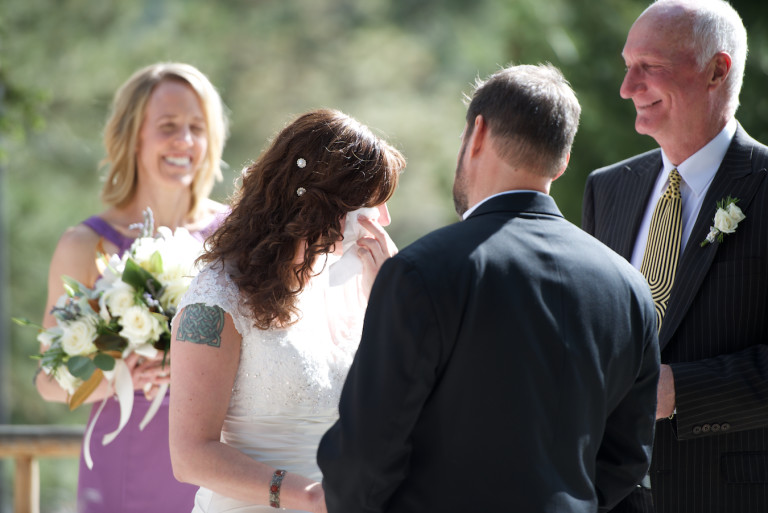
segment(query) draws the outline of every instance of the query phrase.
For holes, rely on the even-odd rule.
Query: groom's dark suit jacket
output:
[[[492,197],[467,219],[427,235],[384,263],[371,292],[362,339],[340,399],[340,419],[324,436],[317,452],[330,513],[392,512],[593,512],[617,502],[640,482],[649,464],[659,365],[655,313],[644,278],[624,260],[562,217],[551,197],[532,191]]]
[[[768,337],[768,149],[749,137],[740,126],[709,188],[690,237],[681,256],[668,307],[659,337],[662,363],[670,364],[674,373],[677,415],[672,419],[658,422],[651,474],[652,491],[657,513],[732,513],[768,513]],[[662,164],[659,149],[594,172],[587,181],[583,210],[583,228],[629,260],[649,196]],[[718,201],[733,196],[746,216],[733,234],[725,235],[723,242],[700,246],[710,230]]]

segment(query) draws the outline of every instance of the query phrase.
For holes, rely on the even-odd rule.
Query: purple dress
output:
[[[113,431],[118,427],[120,412],[119,402],[114,398],[109,398],[93,430],[90,447],[94,469],[88,470],[81,450],[77,499],[79,513],[111,513],[186,512],[191,511],[197,487],[177,481],[173,475],[169,450],[169,392],[165,397],[159,410],[142,432],[138,426],[151,404],[141,391],[136,391],[131,415],[127,424],[114,441],[105,446],[100,443],[104,435]],[[123,235],[98,216],[93,216],[82,223],[104,238],[117,246],[120,254],[129,249],[133,239]],[[201,231],[191,233],[202,242],[222,223],[223,214]],[[99,402],[92,408],[89,425],[99,407]]]

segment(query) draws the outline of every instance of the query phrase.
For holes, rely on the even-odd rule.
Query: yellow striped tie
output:
[[[647,243],[640,270],[649,283],[656,309],[658,330],[666,312],[671,289],[674,281],[680,251],[681,241],[682,225],[680,184],[682,179],[676,168],[670,172],[668,187],[657,203],[651,220]]]

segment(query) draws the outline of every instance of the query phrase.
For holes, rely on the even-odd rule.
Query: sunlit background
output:
[[[70,414],[64,405],[43,403],[31,384],[36,363],[28,357],[38,350],[34,330],[10,325],[9,317],[43,318],[48,264],[57,239],[66,228],[101,210],[99,161],[104,157],[100,136],[113,93],[137,68],[162,60],[191,62],[210,77],[230,110],[231,134],[223,156],[228,165],[224,181],[215,188],[214,198],[225,202],[240,168],[259,155],[269,138],[295,115],[314,107],[338,108],[360,120],[401,150],[409,161],[398,192],[390,205],[392,238],[402,247],[434,228],[457,221],[450,196],[465,108],[462,98],[476,78],[486,76],[505,64],[549,62],[561,68],[576,90],[584,111],[568,171],[553,187],[553,195],[568,219],[579,224],[583,185],[589,171],[654,147],[653,141],[633,132],[634,108],[617,94],[624,70],[620,54],[628,28],[648,2],[632,0],[296,0],[3,0],[0,7],[0,212],[0,373],[0,424],[84,424],[88,406]],[[751,136],[768,143],[768,13],[762,0],[733,2],[748,28],[750,51],[739,119]],[[76,459],[41,460],[41,511],[62,512],[75,511]],[[12,460],[2,461],[0,512],[11,511]]]

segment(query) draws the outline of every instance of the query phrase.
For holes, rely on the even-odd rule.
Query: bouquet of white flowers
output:
[[[133,405],[133,385],[130,372],[123,360],[132,353],[154,358],[162,350],[167,358],[170,345],[170,322],[183,295],[197,271],[195,261],[202,251],[202,244],[181,227],[174,232],[165,227],[159,227],[156,236],[152,236],[154,223],[151,210],[146,209],[140,235],[124,255],[100,256],[97,261],[102,274],[92,289],[68,277],[63,277],[66,293],[57,302],[52,311],[58,325],[49,329],[41,329],[38,339],[47,349],[34,357],[40,359],[42,371],[54,377],[69,394],[68,404],[71,410],[81,405],[106,377],[113,386],[120,404],[121,418],[118,429],[105,437],[104,444],[111,442],[128,422]],[[163,384],[140,426],[142,430],[158,409],[168,386]],[[91,430],[86,430],[86,453]]]

